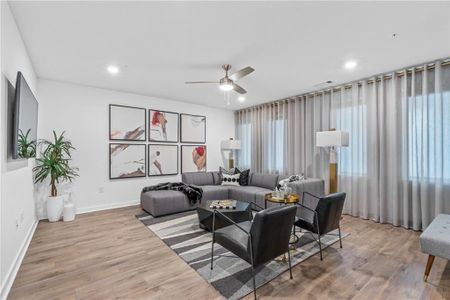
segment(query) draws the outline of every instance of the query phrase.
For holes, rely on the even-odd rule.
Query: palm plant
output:
[[[37,165],[33,170],[35,173],[35,183],[42,182],[47,178],[50,177],[51,194],[52,198],[57,196],[57,187],[56,185],[62,181],[67,181],[71,182],[78,174],[78,168],[70,166],[71,158],[71,150],[75,150],[71,142],[64,137],[64,131],[58,136],[54,130],[53,132],[54,141],[50,141],[44,140],[39,143],[43,150],[40,157],[36,159]]]
[[[29,141],[29,136],[31,129],[28,129],[28,130],[25,135],[22,130],[19,129],[18,142],[18,156],[22,158],[28,158],[35,157],[36,151],[36,141],[34,140]]]

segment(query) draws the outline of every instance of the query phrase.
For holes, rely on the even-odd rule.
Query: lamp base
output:
[[[330,163],[329,166],[329,192],[330,194],[338,192],[337,191],[337,185],[338,187],[337,180],[337,173],[338,167],[337,163]]]

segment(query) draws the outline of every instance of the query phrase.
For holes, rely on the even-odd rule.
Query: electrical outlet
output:
[[[99,193],[104,193],[104,187],[99,187],[98,190]]]

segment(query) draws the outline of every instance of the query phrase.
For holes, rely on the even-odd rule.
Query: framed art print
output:
[[[206,143],[206,117],[204,116],[185,114],[180,114],[181,140],[182,143]]]
[[[149,159],[148,164],[149,176],[178,175],[178,145],[150,144],[148,147],[148,155]]]
[[[207,150],[206,145],[181,145],[181,161],[182,173],[193,172],[206,172],[206,166]]]
[[[110,166],[110,179],[120,179],[127,178],[146,177],[146,144],[136,144],[114,143],[109,144]]]
[[[170,142],[174,143],[178,142],[179,116],[179,113],[165,111],[155,110],[149,109],[149,141]]]
[[[120,105],[115,105],[111,104],[109,107],[109,136],[110,140],[125,141],[146,141],[146,109],[142,108],[133,107]]]

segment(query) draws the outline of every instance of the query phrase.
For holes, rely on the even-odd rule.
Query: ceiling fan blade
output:
[[[234,90],[238,93],[241,94],[245,94],[248,92],[245,89],[238,85],[234,83],[233,86]]]
[[[220,82],[216,81],[194,81],[190,82],[185,82],[185,84],[202,84],[213,83],[217,84]]]
[[[245,76],[246,76],[254,71],[254,69],[252,67],[248,66],[230,75],[229,78],[234,81],[235,81]]]

